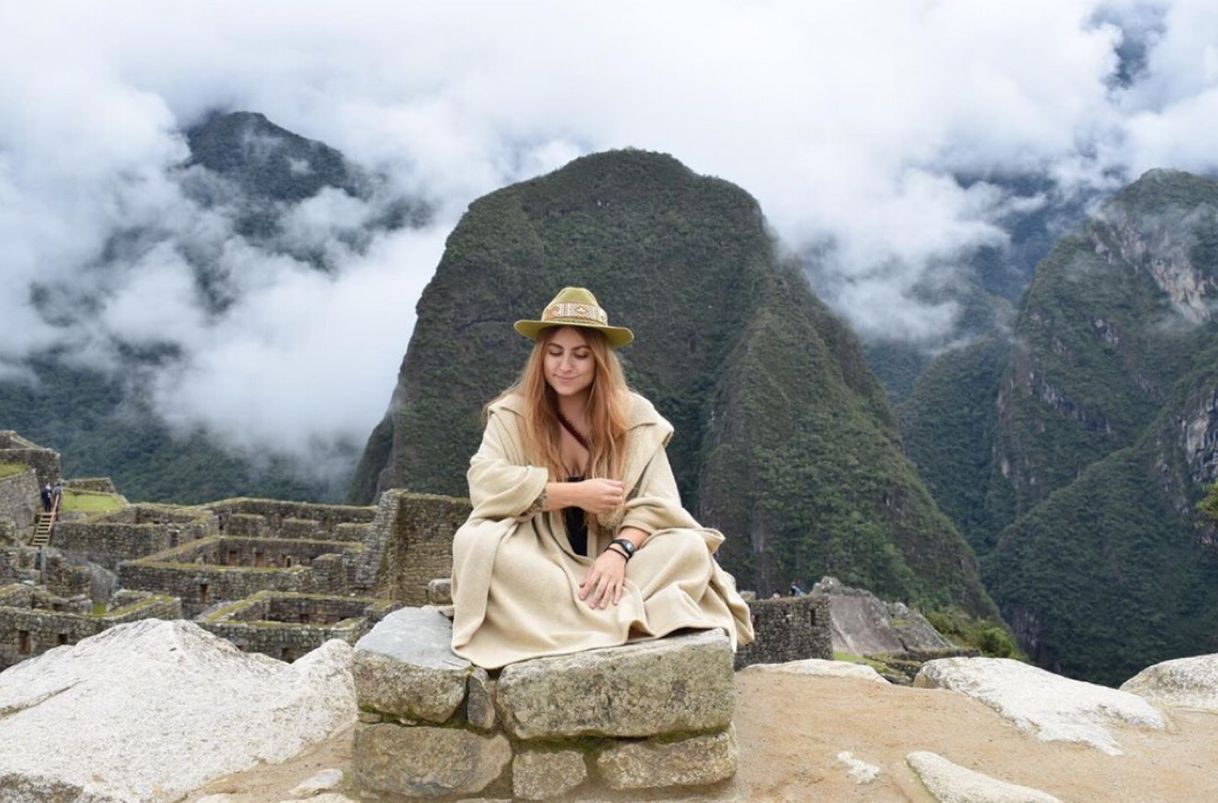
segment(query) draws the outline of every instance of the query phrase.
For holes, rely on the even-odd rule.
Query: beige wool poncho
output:
[[[483,440],[468,472],[473,513],[454,536],[452,585],[454,604],[453,651],[477,665],[490,669],[525,659],[624,644],[628,641],[663,636],[681,628],[723,628],[737,645],[754,640],[748,607],[736,591],[734,580],[712,557],[724,537],[716,530],[701,527],[683,507],[664,448],[674,429],[645,398],[633,393],[624,479],[626,504],[615,513],[589,517],[588,552],[597,557],[622,526],[636,527],[651,534],[628,563],[621,603],[597,610],[578,598],[579,584],[594,559],[571,551],[561,511],[540,511],[535,504],[549,480],[547,470],[526,463],[522,398],[512,395],[492,405]]]

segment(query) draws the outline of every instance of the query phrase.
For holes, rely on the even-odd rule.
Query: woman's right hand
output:
[[[619,480],[600,478],[594,478],[579,482],[579,495],[578,506],[588,512],[596,514],[606,513],[624,504],[624,483]]]

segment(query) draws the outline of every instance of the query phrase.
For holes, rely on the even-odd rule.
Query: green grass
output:
[[[833,651],[833,660],[869,666],[879,672],[886,671],[888,667],[882,662],[873,660],[866,657],[850,653],[838,651]]]
[[[60,508],[62,512],[79,512],[90,513],[111,512],[123,509],[126,505],[121,497],[111,494],[88,491],[65,489]]]
[[[4,478],[21,474],[30,468],[24,463],[6,463],[0,463],[0,478]]]
[[[949,608],[943,610],[929,611],[925,614],[927,619],[934,628],[959,647],[973,648],[979,650],[984,656],[1012,658],[1019,660],[1028,660],[1018,648],[1010,632],[993,621],[974,617],[957,608]]]

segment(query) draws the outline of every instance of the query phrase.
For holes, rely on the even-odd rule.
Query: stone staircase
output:
[[[51,539],[53,526],[57,517],[57,509],[52,511],[39,513],[35,527],[35,533],[29,544],[32,547],[41,547],[49,545]]]

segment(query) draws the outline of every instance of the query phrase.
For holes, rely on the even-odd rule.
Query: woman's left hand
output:
[[[608,549],[598,556],[580,583],[579,599],[587,601],[591,608],[600,609],[607,607],[610,602],[615,605],[619,603],[622,596],[625,574],[626,558],[615,549]]]

